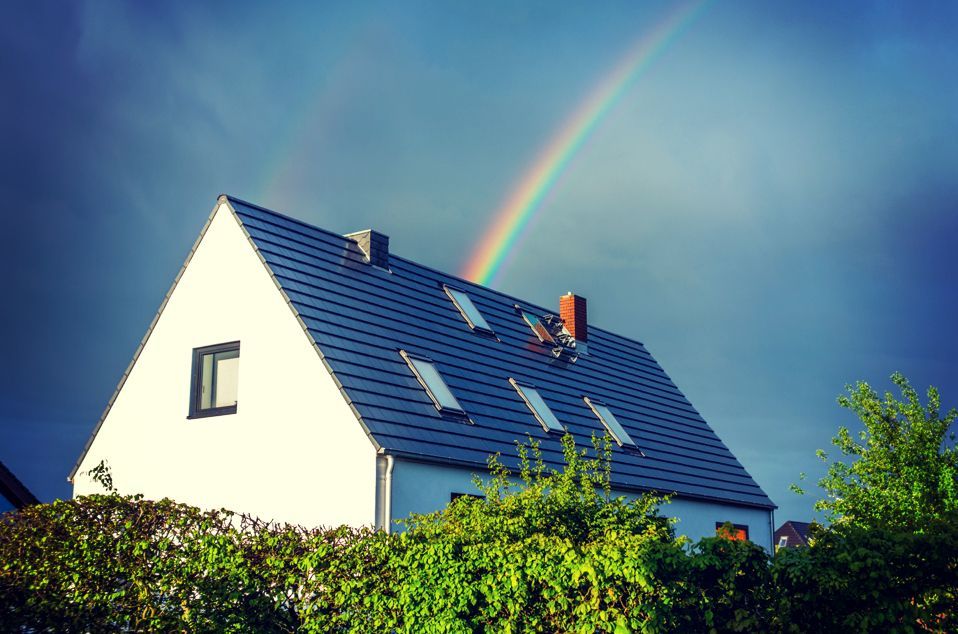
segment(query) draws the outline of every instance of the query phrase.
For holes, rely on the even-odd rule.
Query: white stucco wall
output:
[[[451,492],[479,494],[472,481],[472,474],[477,471],[396,459],[392,475],[392,520],[407,518],[410,513],[428,513],[442,508],[449,503]],[[756,508],[735,506],[682,498],[673,498],[670,504],[662,507],[662,514],[680,519],[675,527],[677,535],[686,535],[695,541],[704,537],[715,535],[715,522],[728,522],[749,526],[749,539],[771,551],[772,541],[771,512]],[[636,494],[612,490],[614,494],[633,498]]]
[[[107,459],[115,485],[123,493],[141,493],[151,499],[166,497],[205,508],[223,507],[271,519],[310,525],[372,525],[375,517],[375,451],[298,322],[226,204],[219,204],[209,227],[177,285],[74,479],[74,495],[103,491],[82,472]],[[187,420],[193,348],[240,340],[238,402],[236,414]]]

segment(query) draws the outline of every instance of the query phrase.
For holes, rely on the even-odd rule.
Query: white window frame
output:
[[[533,385],[515,380],[511,376],[508,381],[511,383],[534,416],[546,432],[565,433],[567,430],[557,418],[540,392]],[[546,412],[542,412],[535,406],[526,391],[536,394],[546,409]],[[546,419],[551,417],[551,421]]]
[[[482,313],[475,305],[470,296],[464,291],[458,288],[443,284],[443,289],[472,330],[487,334],[495,334]],[[482,323],[479,323],[469,315],[469,308]],[[463,303],[468,303],[468,307],[464,306]]]
[[[584,400],[598,418],[608,432],[620,447],[632,449],[642,453],[638,446],[627,431],[617,419],[609,406],[604,402],[584,396]],[[611,423],[602,413],[599,408],[604,408],[608,413]],[[625,438],[620,438],[615,428],[617,426]]]
[[[434,405],[442,413],[448,413],[467,418],[467,414],[443,377],[434,361],[424,356],[413,354],[401,349],[399,352]],[[417,364],[427,364],[432,367],[442,386],[451,398],[455,405],[445,404],[438,398],[433,389],[423,375]]]

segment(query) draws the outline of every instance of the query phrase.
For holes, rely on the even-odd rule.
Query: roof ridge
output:
[[[233,202],[279,217],[297,224],[317,231],[324,234],[348,241],[354,241],[345,235],[323,228],[286,214],[258,205],[228,194],[221,194],[219,198],[226,198],[229,202]]]
[[[513,302],[519,302],[542,311],[556,314],[553,309],[493,288],[477,282],[466,279],[458,275],[395,253],[390,253],[390,258],[395,258],[445,277],[451,278],[461,283],[493,293]],[[229,194],[224,193],[219,196],[254,209],[288,220],[297,224],[343,240],[352,240],[345,235],[337,233],[283,213],[259,205]],[[646,347],[642,341],[597,325],[589,323],[590,330],[598,330],[605,334],[631,342]]]

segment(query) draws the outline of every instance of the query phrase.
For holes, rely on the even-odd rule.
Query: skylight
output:
[[[537,419],[546,431],[551,431],[564,432],[565,430],[553,413],[537,390],[533,387],[526,384],[521,384],[511,377],[509,381],[515,388]]]
[[[400,350],[400,353],[425,389],[427,394],[439,410],[463,414],[465,413],[433,363],[427,359],[411,355],[404,350]]]
[[[463,291],[448,286],[444,286],[445,291],[451,299],[470,327],[476,330],[492,333],[493,331],[483,316],[476,307],[469,296]]]
[[[521,313],[523,318],[537,336],[541,342],[547,343],[553,345],[556,343],[554,338],[547,327],[539,317],[522,309]]]
[[[625,446],[637,448],[635,443],[617,420],[610,410],[604,403],[590,399],[586,396],[584,400],[591,408],[612,436],[619,446]]]

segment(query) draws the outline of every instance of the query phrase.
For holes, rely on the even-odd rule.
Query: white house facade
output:
[[[441,508],[456,494],[477,493],[471,477],[483,473],[487,456],[500,451],[507,466],[515,459],[514,441],[531,435],[540,442],[547,465],[561,465],[560,436],[568,431],[585,447],[593,435],[608,433],[616,440],[612,477],[614,491],[628,496],[651,490],[674,495],[666,513],[680,518],[676,530],[695,539],[715,533],[717,525],[731,521],[751,540],[771,549],[774,506],[641,344],[588,325],[583,297],[562,297],[561,318],[544,309],[390,254],[386,237],[371,230],[342,237],[231,197],[221,196],[70,476],[76,496],[103,491],[88,471],[105,461],[119,491],[254,514],[262,518],[308,525],[372,525],[388,530],[396,519]]]

